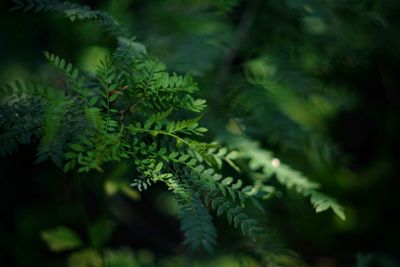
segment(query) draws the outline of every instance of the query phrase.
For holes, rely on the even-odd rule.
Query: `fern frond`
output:
[[[207,129],[203,127],[198,127],[198,122],[199,118],[190,119],[176,122],[169,122],[164,126],[162,122],[153,120],[155,118],[150,118],[143,125],[139,122],[129,126],[127,128],[132,134],[145,133],[155,136],[160,135],[169,137],[175,140],[175,141],[178,146],[183,144],[188,146],[195,150],[198,149],[203,149],[203,144],[187,138],[182,137],[182,135],[189,135],[193,134],[198,135],[202,135]],[[162,113],[157,113],[162,116],[169,113],[169,111]]]
[[[181,229],[185,235],[185,243],[193,250],[197,250],[202,248],[208,252],[213,252],[214,248],[216,244],[216,230],[212,222],[212,218],[209,212],[206,207],[202,204],[198,194],[192,193],[187,199],[181,198],[177,198],[180,203],[180,207]]]
[[[145,169],[140,170],[140,173],[144,173],[147,177],[151,177],[151,181],[148,179],[140,181],[136,180],[134,184],[138,189],[147,188],[152,182],[161,181],[165,182],[172,191],[186,194],[186,190],[200,195],[205,196],[205,203],[212,202],[211,209],[216,209],[218,217],[223,213],[227,214],[228,220],[235,219],[237,226],[241,226],[244,235],[249,235],[253,240],[258,233],[262,232],[262,229],[256,221],[248,217],[238,205],[235,209],[233,202],[239,201],[240,205],[244,207],[247,199],[250,199],[255,206],[263,210],[255,195],[253,187],[249,186],[244,186],[241,180],[234,181],[232,177],[223,178],[223,176],[215,172],[214,168],[206,168],[202,165],[190,154],[186,154],[173,151],[169,153],[163,148],[159,150],[156,142],[148,146],[143,142],[136,145],[137,151],[147,157],[145,161],[135,160],[136,165],[146,165]],[[168,177],[158,178],[162,175],[161,169],[169,164],[179,171],[174,174],[170,172]],[[233,209],[240,211],[240,215],[233,212]],[[176,179],[177,175],[184,183]],[[199,246],[199,244],[193,244],[194,247]],[[161,165],[160,160],[166,163]],[[221,204],[218,199],[222,200]]]
[[[94,21],[98,23],[109,33],[115,36],[128,36],[126,29],[123,29],[118,22],[111,16],[103,12],[91,10],[90,6],[82,6],[76,3],[72,3],[67,1],[62,2],[55,0],[13,0],[14,6],[9,10],[12,11],[21,10],[25,12],[32,10],[36,12],[43,11],[50,11],[61,12],[68,18],[72,21],[76,20],[87,21],[85,20]]]
[[[84,81],[83,77],[79,77],[79,70],[73,67],[71,63],[67,63],[64,59],[60,58],[60,57],[50,53],[46,51],[45,50],[44,55],[49,62],[55,67],[67,78],[70,83],[72,88],[79,96],[84,103],[88,106],[90,106],[90,101],[89,103],[88,96],[89,92],[88,92],[87,88],[84,87]]]
[[[49,97],[49,102],[43,115],[43,135],[38,149],[36,163],[42,162],[49,158],[59,167],[61,167],[63,161],[64,147],[67,142],[66,137],[66,128],[65,115],[67,110],[68,104],[63,93],[58,92]]]
[[[314,191],[310,191],[310,201],[314,207],[317,213],[322,212],[329,209],[332,209],[335,214],[344,221],[346,218],[343,206],[342,206],[334,199],[326,195],[319,192]]]
[[[311,202],[316,210],[317,213],[331,208],[338,217],[345,220],[344,209],[332,198],[328,197],[316,190],[321,186],[319,184],[310,180],[299,172],[280,162],[280,160],[273,157],[271,153],[259,147],[257,143],[248,139],[241,138],[232,142],[238,151],[237,158],[249,159],[249,166],[252,171],[256,172],[260,171],[263,175],[265,180],[275,175],[277,181],[289,189],[294,189],[299,193],[306,197],[310,197]]]
[[[118,43],[117,47],[113,54],[113,59],[122,66],[123,66],[124,69],[132,67],[133,63],[138,59],[142,59],[145,54],[146,56],[147,52],[146,47],[142,44],[138,42],[135,41],[135,38],[118,37],[117,39]]]
[[[217,216],[221,216],[224,213],[226,213],[228,221],[231,225],[233,223],[234,227],[236,228],[240,227],[242,231],[243,235],[248,235],[251,239],[256,240],[257,235],[264,231],[262,227],[259,224],[257,220],[249,218],[243,211],[243,209],[239,206],[235,206],[237,207],[232,206],[231,202],[226,200],[222,197],[218,197],[211,200],[211,205],[212,209],[217,210]]]
[[[184,108],[195,112],[199,112],[203,110],[205,106],[205,101],[200,99],[195,99],[190,95],[198,90],[197,84],[188,76],[180,76],[175,74],[171,75],[167,73],[165,65],[155,60],[145,60],[143,63],[135,65],[138,78],[135,81],[135,90],[130,93],[135,95],[139,104],[145,108],[153,110],[164,110],[172,108]]]
[[[42,117],[47,105],[47,92],[48,88],[40,85],[26,84],[22,84],[17,81],[14,83],[0,86],[0,155],[4,155],[13,153],[18,148],[18,144],[30,144],[33,138],[39,138],[41,133]]]
[[[190,184],[192,181],[190,171],[175,165],[175,175],[169,179],[165,181],[169,189],[172,191],[180,206],[181,229],[185,235],[185,239],[184,243],[192,250],[196,250],[203,249],[208,252],[212,252],[216,244],[216,230],[212,222],[212,217],[208,210],[202,202],[200,196],[201,192],[194,190]]]
[[[9,153],[16,148],[17,143],[28,143],[35,138],[41,139],[36,160],[41,161],[50,158],[58,165],[64,164],[64,171],[76,170],[80,172],[103,171],[104,165],[127,160],[135,170],[136,176],[131,185],[142,191],[156,183],[164,183],[177,199],[180,206],[181,228],[185,235],[185,244],[192,249],[202,249],[211,252],[216,245],[216,231],[210,212],[214,210],[217,216],[226,215],[228,222],[236,228],[240,228],[243,234],[253,239],[263,230],[258,221],[247,215],[245,210],[249,202],[263,211],[259,199],[265,199],[271,191],[264,181],[274,175],[279,183],[308,197],[318,213],[331,208],[339,217],[344,218],[343,208],[333,199],[317,191],[319,185],[284,164],[250,140],[244,139],[235,143],[235,152],[214,143],[209,144],[195,139],[208,131],[198,123],[202,117],[174,119],[174,111],[184,111],[203,112],[206,100],[194,98],[199,89],[197,84],[190,76],[167,72],[167,66],[157,60],[148,58],[146,48],[132,37],[109,15],[74,3],[49,0],[15,0],[15,10],[59,11],[72,20],[88,20],[98,22],[117,39],[117,47],[111,58],[101,60],[95,77],[86,75],[62,58],[45,51],[44,56],[64,75],[68,86],[66,91],[52,88],[45,92],[38,89],[29,90],[18,83],[13,86],[6,86],[0,90],[0,153]],[[240,171],[235,162],[238,158],[250,163],[250,172],[260,174],[264,178],[254,182],[221,175],[221,170],[226,163],[236,170]]]
[[[65,172],[75,168],[75,166],[79,165],[78,172],[88,172],[92,170],[97,170],[103,172],[102,165],[108,162],[117,162],[129,158],[131,154],[130,151],[130,145],[117,134],[111,134],[103,137],[99,136],[90,139],[86,138],[82,138],[80,143],[71,144],[69,151],[65,155],[67,162],[64,167]]]

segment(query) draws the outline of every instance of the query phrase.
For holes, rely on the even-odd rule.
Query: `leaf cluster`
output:
[[[317,185],[285,165],[278,168],[271,167],[271,156],[252,144],[247,144],[234,148],[239,151],[238,158],[232,151],[217,144],[200,140],[208,129],[200,125],[201,116],[189,116],[182,119],[180,114],[201,113],[206,105],[205,100],[197,98],[198,84],[188,75],[170,74],[162,62],[148,56],[145,46],[127,34],[114,19],[105,13],[72,3],[42,0],[15,0],[15,10],[59,11],[71,20],[87,20],[96,21],[118,41],[113,55],[100,60],[97,73],[93,76],[83,73],[61,57],[46,51],[43,56],[64,76],[65,86],[53,85],[49,87],[33,85],[22,86],[18,81],[14,86],[6,85],[1,88],[0,112],[0,150],[1,154],[11,153],[16,149],[18,143],[25,144],[35,138],[39,140],[37,159],[38,163],[49,158],[66,172],[86,172],[93,171],[104,172],[108,165],[124,162],[135,168],[137,175],[131,185],[141,191],[156,183],[163,183],[176,198],[180,206],[181,229],[185,234],[185,242],[190,248],[212,251],[216,244],[216,230],[213,224],[211,212],[215,211],[217,216],[226,215],[228,222],[254,240],[263,230],[258,221],[252,218],[245,211],[248,201],[263,211],[259,199],[264,199],[269,188],[265,185],[223,176],[222,169],[226,164],[235,170],[239,169],[235,163],[236,159],[244,158],[249,159],[250,168],[255,171],[262,167],[262,173],[268,176],[275,174],[278,181],[289,188],[293,187],[305,196],[309,196],[318,213],[331,207],[340,217],[344,217],[342,209],[335,201],[316,191]],[[67,229],[57,229],[42,236],[57,250],[80,245],[76,238]],[[70,236],[70,243],[56,245],[52,240],[59,235]]]

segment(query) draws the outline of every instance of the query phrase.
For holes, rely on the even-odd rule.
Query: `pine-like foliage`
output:
[[[67,88],[35,86],[23,86],[19,83],[2,87],[0,104],[1,118],[0,152],[4,154],[14,152],[18,143],[25,144],[34,139],[40,140],[37,162],[50,158],[66,172],[77,170],[79,172],[104,171],[105,164],[125,161],[135,167],[139,176],[131,184],[141,191],[156,183],[164,183],[176,198],[181,208],[181,229],[185,232],[186,244],[191,248],[212,251],[216,243],[216,232],[210,211],[214,210],[217,216],[225,214],[230,223],[252,239],[263,230],[257,221],[246,214],[245,209],[249,202],[262,210],[259,200],[265,196],[265,185],[247,185],[242,180],[220,175],[223,164],[237,170],[234,153],[219,145],[198,140],[208,130],[199,124],[201,115],[185,119],[177,119],[177,111],[202,112],[205,107],[205,100],[194,97],[199,88],[191,77],[168,73],[164,64],[147,56],[145,47],[127,34],[113,18],[101,12],[67,2],[39,0],[17,1],[14,9],[60,11],[72,20],[76,19],[97,21],[110,33],[117,38],[118,44],[112,57],[101,60],[95,77],[86,75],[62,58],[49,52],[44,53],[45,58],[64,76]],[[334,201],[315,191],[316,185],[285,166],[275,169],[269,165],[270,158],[255,147],[237,146],[239,154],[250,160],[251,169],[262,167],[265,174],[274,171],[279,182],[289,187],[294,187],[306,196],[310,196],[318,212],[331,207],[340,217],[344,217],[342,210]]]

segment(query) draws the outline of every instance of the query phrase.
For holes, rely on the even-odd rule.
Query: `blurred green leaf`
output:
[[[132,252],[125,250],[118,250],[120,251],[114,250],[110,250],[105,253],[104,267],[137,267],[141,266],[139,264],[135,258]]]
[[[67,250],[75,249],[81,247],[83,243],[80,239],[77,233],[70,229],[66,227],[62,226],[58,226],[58,227],[41,232],[41,237],[48,245],[50,249],[55,252],[61,252]]]
[[[111,221],[103,219],[104,220],[98,220],[93,224],[91,225],[89,229],[89,233],[90,241],[93,247],[98,248],[102,248],[109,240],[112,236],[113,230],[113,225]]]
[[[140,194],[137,190],[133,189],[128,185],[126,184],[122,184],[124,185],[120,185],[120,189],[121,193],[132,200],[134,200],[136,201],[140,199]]]
[[[95,250],[93,249],[85,249],[80,251],[72,253],[69,257],[68,259],[69,265],[71,267],[103,267],[101,255]]]

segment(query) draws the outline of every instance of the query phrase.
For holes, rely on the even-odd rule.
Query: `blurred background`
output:
[[[257,142],[281,160],[322,185],[322,191],[336,198],[345,206],[347,219],[342,221],[330,212],[316,214],[306,199],[282,188],[275,197],[263,203],[266,213],[257,215],[268,233],[255,243],[244,238],[222,219],[215,219],[218,230],[218,247],[215,254],[193,254],[184,247],[177,217],[177,205],[161,186],[155,186],[142,194],[130,188],[130,167],[126,165],[113,166],[106,173],[66,174],[50,163],[34,164],[37,143],[22,147],[13,155],[0,158],[0,266],[127,266],[238,266],[389,267],[400,266],[399,166],[400,132],[400,16],[400,2],[396,0],[281,0],[184,0],[76,1],[109,13],[130,30],[138,41],[146,45],[149,54],[164,61],[171,72],[191,74],[201,86],[200,95],[209,102],[203,122],[210,130],[207,138],[229,144],[229,136],[243,136]],[[56,82],[57,77],[43,57],[43,51],[48,50],[67,59],[89,74],[95,72],[98,61],[113,52],[116,42],[94,23],[71,22],[55,12],[7,12],[12,5],[9,1],[1,0],[0,7],[0,83],[24,80]],[[64,241],[65,236],[82,240],[78,250],[66,251],[45,245],[50,237]]]

